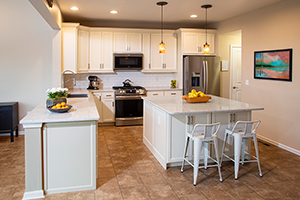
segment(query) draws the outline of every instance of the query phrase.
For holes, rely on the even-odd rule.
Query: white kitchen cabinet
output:
[[[164,96],[164,91],[147,91],[147,96],[150,96],[148,97],[153,96]]]
[[[167,90],[169,91],[164,91],[164,96],[182,96],[182,91],[181,90],[179,91],[171,91]]]
[[[182,96],[182,90],[154,90],[152,91],[147,91],[147,95],[148,97],[153,96]]]
[[[151,45],[150,41],[151,41],[150,37],[150,33],[143,33],[143,57],[144,55],[143,60],[143,70],[151,70],[151,61],[150,57],[151,53]]]
[[[91,31],[90,34],[90,67],[89,71],[91,72],[112,73],[113,73],[113,33],[111,32]]]
[[[90,69],[89,56],[89,42],[90,44],[89,37],[89,30],[81,29],[79,29],[78,34],[78,56],[77,54],[78,62],[78,71],[82,72],[86,72]]]
[[[134,32],[115,32],[114,35],[114,52],[142,52],[142,33]]]
[[[63,23],[62,26],[62,67],[63,71],[68,70],[73,70],[71,71],[77,72],[77,43],[78,29],[79,23]]]
[[[194,32],[183,32],[182,36],[183,42],[183,54],[203,54],[203,46],[206,42],[206,31],[204,30],[200,31]],[[211,33],[208,32],[207,37],[207,42],[210,46],[210,53],[214,53],[214,40],[215,34]]]
[[[165,45],[165,54],[159,54],[159,44],[161,41],[161,35],[158,33],[153,33],[151,34],[151,38],[150,65],[150,69],[144,69],[147,70],[159,72],[175,72],[177,71],[176,62],[176,56],[177,50],[176,46],[177,40],[175,36],[171,33],[164,33],[164,38],[163,38]]]
[[[115,99],[114,92],[94,92],[94,97],[95,101],[98,111],[100,118],[98,122],[101,123],[111,122],[115,122]]]

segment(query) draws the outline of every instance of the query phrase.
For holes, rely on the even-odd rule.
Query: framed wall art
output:
[[[254,52],[254,78],[257,79],[269,79],[273,80],[292,81],[292,49],[281,49],[279,50],[257,51]]]

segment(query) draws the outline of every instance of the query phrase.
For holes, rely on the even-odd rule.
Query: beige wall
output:
[[[221,62],[223,60],[230,61],[230,46],[233,45],[241,45],[241,31],[234,31],[236,32],[232,32],[221,35],[219,35],[218,40],[219,45],[218,46],[219,52],[218,50],[218,54],[220,57]],[[229,66],[229,70],[227,71],[221,71],[220,76],[221,87],[220,96],[222,97],[229,98],[230,96],[229,90],[230,84],[230,64]]]
[[[300,59],[299,55],[300,49],[299,35],[300,31],[300,0],[286,0],[256,11],[240,16],[215,24],[214,27],[218,29],[218,35],[222,35],[226,33],[238,30],[242,30],[242,101],[265,107],[265,111],[257,111],[253,112],[253,119],[261,119],[262,123],[258,130],[259,134],[281,145],[296,149],[298,154],[300,150],[300,136],[299,132],[300,112]],[[253,79],[254,51],[259,50],[280,49],[293,48],[293,71],[292,82]],[[245,85],[245,80],[249,80],[250,85]]]
[[[29,1],[19,0],[1,0],[0,7],[0,24],[1,28],[0,37],[0,66],[1,70],[0,75],[0,102],[19,101],[19,119],[23,118],[29,110],[30,111],[45,99],[46,95],[45,91],[49,88],[59,83],[60,85],[60,34],[58,30],[53,30],[45,21],[30,3]],[[55,49],[59,51],[58,55],[53,56]],[[57,73],[58,70],[58,78],[54,78]],[[58,59],[58,64],[53,61]],[[53,63],[56,66],[53,68]],[[58,58],[53,57],[58,56]]]

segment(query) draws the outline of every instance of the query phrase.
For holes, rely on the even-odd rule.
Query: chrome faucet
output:
[[[74,80],[74,86],[76,86],[76,83],[75,72],[71,70],[66,70],[62,73],[62,77],[63,89],[65,87],[65,83],[69,82],[70,80]],[[71,72],[72,73],[74,77],[70,79],[69,78],[66,82],[64,79],[64,76],[66,72]]]

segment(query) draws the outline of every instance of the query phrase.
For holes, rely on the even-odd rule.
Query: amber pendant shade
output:
[[[161,42],[160,44],[159,42],[159,54],[164,54],[165,52],[165,43]]]
[[[209,44],[205,43],[203,46],[203,53],[205,54],[209,54],[210,52],[210,48]]]

